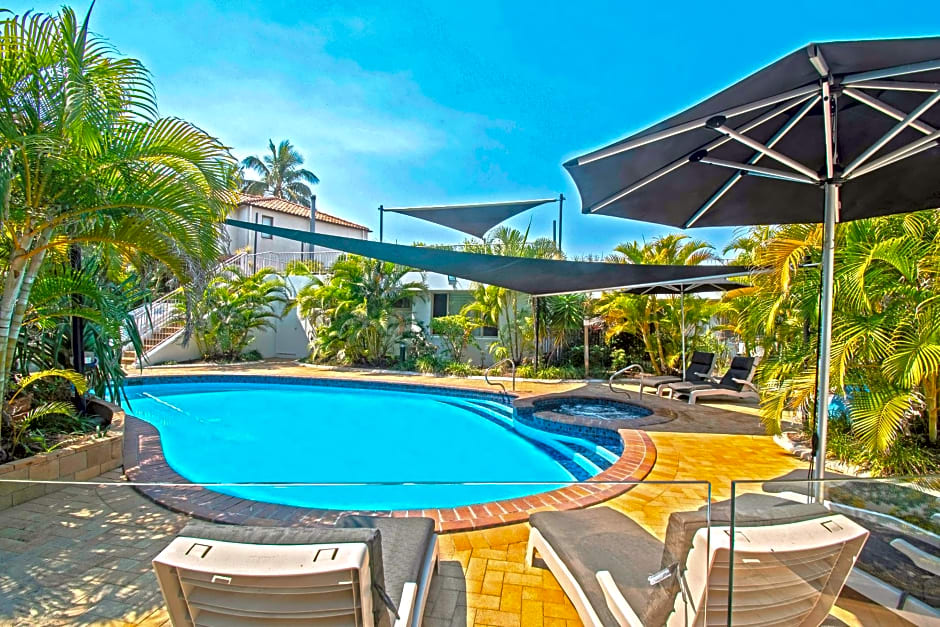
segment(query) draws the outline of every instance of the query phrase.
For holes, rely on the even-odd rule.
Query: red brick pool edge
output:
[[[256,501],[223,494],[191,483],[171,468],[165,459],[158,431],[147,422],[127,415],[124,427],[124,468],[126,478],[131,482],[145,484],[135,487],[141,494],[170,510],[217,523],[268,526],[295,526],[334,524],[340,517],[351,514],[365,514],[395,517],[428,517],[436,520],[438,532],[463,531],[486,528],[527,521],[530,514],[538,511],[579,509],[609,500],[629,490],[652,470],[656,459],[656,449],[648,434],[636,429],[619,429],[624,452],[614,464],[585,482],[529,496],[451,508],[371,511],[306,508]]]

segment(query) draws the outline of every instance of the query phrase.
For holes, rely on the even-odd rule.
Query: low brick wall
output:
[[[4,483],[4,480],[83,481],[92,479],[107,471],[121,466],[123,462],[123,447],[124,413],[118,406],[93,398],[88,407],[90,411],[111,421],[104,437],[87,440],[46,453],[0,465],[0,511],[58,490],[62,487],[54,484]]]

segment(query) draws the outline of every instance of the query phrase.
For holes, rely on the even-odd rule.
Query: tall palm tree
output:
[[[127,258],[143,250],[183,278],[222,255],[221,234],[224,217],[235,206],[234,161],[222,143],[182,119],[158,117],[151,77],[139,61],[117,56],[110,44],[89,32],[89,14],[81,21],[69,7],[54,15],[30,13],[7,17],[0,22],[0,260],[3,288],[0,298],[0,399],[4,396],[17,343],[33,285],[48,252],[66,252],[72,244],[93,248],[106,244]]]
[[[283,140],[277,146],[269,139],[270,154],[262,157],[250,156],[242,160],[242,168],[253,171],[259,175],[262,180],[244,180],[243,191],[253,194],[270,194],[279,198],[283,198],[309,207],[313,192],[310,186],[319,183],[318,177],[312,171],[302,168],[304,160],[288,140]]]
[[[642,341],[653,371],[662,374],[675,366],[680,357],[681,334],[686,331],[681,328],[681,312],[679,298],[662,298],[609,292],[598,301],[598,312],[605,317],[610,337],[623,332],[638,334]],[[632,242],[619,244],[607,260],[613,262],[639,264],[694,265],[719,260],[712,246],[706,242],[675,234],[656,238],[648,242]],[[686,325],[698,326],[710,318],[713,308],[703,305],[700,298],[686,297]]]

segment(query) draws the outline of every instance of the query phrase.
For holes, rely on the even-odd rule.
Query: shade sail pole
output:
[[[563,251],[562,246],[562,236],[563,214],[563,206],[565,198],[564,194],[559,194],[558,203],[559,201],[558,227],[557,246],[559,254]]]
[[[378,209],[380,221],[379,228],[379,242],[384,242],[384,205],[379,205]]]
[[[835,234],[839,201],[839,186],[832,182],[828,182],[824,185],[825,199],[824,224],[821,267],[822,275],[820,309],[820,327],[817,371],[816,410],[816,422],[817,444],[814,463],[814,479],[824,479],[825,471],[829,400],[830,360],[833,305],[833,286]]]

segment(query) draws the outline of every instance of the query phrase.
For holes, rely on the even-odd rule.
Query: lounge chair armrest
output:
[[[745,387],[756,393],[760,393],[758,387],[750,381],[742,379],[735,378],[731,379],[736,383]]]
[[[402,599],[397,610],[398,618],[395,620],[394,627],[408,627],[412,624],[412,620],[415,609],[415,604],[417,596],[418,588],[417,584],[413,582],[408,582],[404,584],[402,595]]]
[[[616,585],[609,571],[599,571],[594,574],[604,594],[608,608],[615,618],[619,625],[626,625],[640,627],[644,625],[622,594]]]
[[[694,374],[701,379],[706,380],[715,384],[719,379],[715,376],[709,373],[696,372],[692,374]]]

